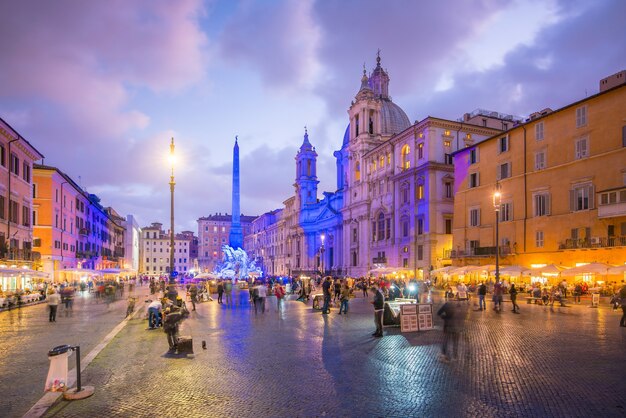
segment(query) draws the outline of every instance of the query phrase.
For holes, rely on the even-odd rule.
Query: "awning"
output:
[[[618,275],[622,274],[626,272],[626,264],[618,266],[609,268],[608,270],[608,274],[613,275]]]
[[[26,275],[34,277],[48,278],[49,274],[42,271],[38,271],[30,269],[8,268],[0,268],[0,276],[13,276],[11,277],[17,276]]]
[[[562,276],[571,276],[590,275],[594,274],[603,275],[607,275],[609,268],[612,268],[613,266],[607,264],[601,263],[590,263],[588,264],[564,270],[561,273]]]
[[[58,273],[70,273],[82,275],[99,276],[103,275],[102,274],[102,273],[98,271],[89,269],[83,269],[74,268],[70,269],[66,269],[58,270]]]
[[[555,277],[560,275],[563,270],[569,267],[554,265],[556,264],[550,264],[543,267],[533,268],[529,269],[531,276],[538,276]]]

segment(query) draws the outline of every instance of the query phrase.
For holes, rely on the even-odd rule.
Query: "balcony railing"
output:
[[[467,250],[450,250],[450,258],[482,257],[495,257],[496,253],[496,246],[492,247],[479,247],[471,248]],[[511,248],[508,246],[499,246],[499,256],[506,256],[511,254]]]
[[[5,248],[0,250],[0,259],[11,260],[34,261],[41,261],[41,253],[30,250],[18,249],[13,249],[9,250]]]
[[[387,261],[386,257],[375,257],[372,259],[372,263],[375,264],[386,264],[387,262]]]
[[[578,249],[601,248],[608,248],[626,246],[626,236],[613,236],[611,237],[593,237],[581,239],[576,239],[570,238],[563,241],[559,244],[559,249],[563,250],[570,249]]]

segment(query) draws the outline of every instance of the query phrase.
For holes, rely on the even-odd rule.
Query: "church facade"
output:
[[[494,112],[476,111],[457,121],[428,117],[412,124],[404,111],[392,101],[389,91],[389,76],[381,65],[381,58],[377,55],[377,64],[369,76],[363,71],[360,88],[348,110],[349,120],[340,149],[333,154],[336,159],[336,192],[325,192],[318,199],[317,154],[306,131],[296,158],[295,194],[284,201],[284,207],[265,214],[253,221],[251,234],[246,238],[244,245],[249,254],[261,261],[266,273],[273,275],[325,274],[356,277],[369,275],[372,271],[394,271],[407,277],[425,278],[431,269],[451,264],[453,203],[455,186],[451,153],[496,134],[516,122],[514,118]]]

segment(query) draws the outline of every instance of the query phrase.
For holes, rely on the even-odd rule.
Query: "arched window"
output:
[[[311,175],[311,160],[307,160],[307,176],[310,177]]]
[[[378,240],[380,241],[384,239],[385,237],[385,218],[383,213],[381,212],[378,216]]]
[[[409,160],[410,148],[408,144],[402,147],[401,153],[402,169],[405,170],[410,168],[410,158]]]
[[[374,112],[372,111],[370,111],[369,116],[369,125],[368,123],[369,134],[374,134]]]
[[[355,117],[355,136],[358,136],[359,134],[359,117],[358,113]]]
[[[355,164],[355,181],[360,181],[361,177],[360,168],[360,162],[357,161]]]

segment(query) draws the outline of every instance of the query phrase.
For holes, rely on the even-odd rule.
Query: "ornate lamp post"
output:
[[[495,277],[496,283],[500,281],[499,264],[499,215],[501,207],[501,197],[500,184],[496,182],[495,190],[493,196],[493,204],[495,211],[495,218],[496,216],[495,225]]]
[[[175,185],[174,176],[175,150],[174,139],[172,136],[170,147],[169,161],[171,166],[171,175],[169,185],[170,185],[171,199],[171,206],[170,210],[171,214],[170,243],[169,283],[167,296],[171,301],[175,302],[177,294],[175,279],[174,260],[175,256],[174,237],[174,195]]]
[[[322,278],[325,274],[324,265],[324,253],[325,249],[324,245],[325,239],[325,235],[323,232],[320,237],[321,239],[321,245],[320,249],[321,257],[321,268]]]

